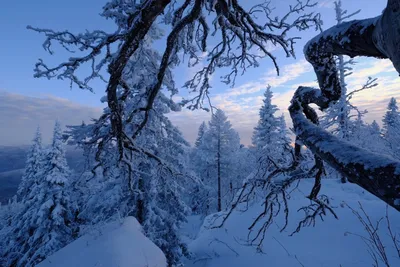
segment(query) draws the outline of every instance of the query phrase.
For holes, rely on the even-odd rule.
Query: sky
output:
[[[99,80],[93,83],[94,93],[70,86],[68,81],[33,78],[34,65],[40,57],[50,65],[57,65],[72,56],[56,46],[54,55],[50,55],[41,47],[45,36],[27,29],[27,24],[36,27],[75,32],[98,29],[110,32],[114,30],[113,23],[102,18],[99,14],[106,0],[72,0],[66,1],[28,0],[6,1],[0,9],[0,30],[2,37],[0,48],[0,122],[2,126],[0,133],[0,145],[17,145],[28,144],[32,138],[37,126],[41,127],[46,143],[50,140],[55,119],[60,120],[63,125],[74,125],[98,117],[101,113],[104,106],[100,101],[107,85]],[[211,99],[213,105],[225,111],[233,126],[240,133],[242,144],[249,145],[253,130],[258,120],[258,112],[262,102],[262,96],[268,84],[272,86],[274,94],[273,102],[280,108],[279,114],[283,113],[289,126],[290,124],[287,108],[294,91],[300,85],[315,85],[315,76],[309,63],[305,61],[301,51],[305,42],[317,34],[314,30],[291,33],[303,38],[296,43],[296,58],[286,58],[279,49],[269,48],[277,56],[282,75],[277,76],[270,60],[264,59],[258,68],[247,70],[244,75],[239,77],[233,87],[220,82],[219,77],[225,73],[218,71],[212,77]],[[348,90],[359,89],[369,76],[378,78],[379,87],[360,93],[353,97],[353,104],[369,111],[364,120],[370,122],[375,119],[380,123],[390,97],[400,96],[398,88],[399,78],[390,61],[367,58],[356,58],[357,63],[354,67],[354,74],[347,79]],[[191,142],[195,140],[198,127],[202,122],[210,120],[210,113],[203,111],[191,111],[183,109],[183,111],[169,115],[174,124],[180,128],[186,138]],[[343,7],[351,12],[363,8],[353,19],[359,19],[378,16],[384,8],[386,1],[364,0],[361,8],[359,0],[343,0]],[[327,29],[335,24],[335,16],[332,0],[320,0],[312,11],[321,13],[324,24],[323,28]],[[174,70],[176,83],[180,87],[197,69],[189,69],[183,64]],[[288,3],[295,3],[295,0],[282,1],[272,0],[271,5],[276,7],[275,14],[279,17],[288,7]],[[156,44],[156,49],[163,50],[165,42],[162,40]],[[254,1],[239,1],[247,7]],[[186,94],[185,89],[181,88],[181,95]]]

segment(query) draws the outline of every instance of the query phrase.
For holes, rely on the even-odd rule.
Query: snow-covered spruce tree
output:
[[[189,200],[188,202],[193,214],[205,216],[209,214],[215,210],[210,210],[210,206],[212,203],[212,197],[211,193],[215,187],[210,186],[209,182],[213,173],[213,170],[211,170],[211,164],[213,160],[211,152],[207,145],[204,138],[208,130],[207,124],[203,121],[198,130],[198,135],[196,140],[195,145],[191,150],[189,155],[190,159],[188,161],[190,168],[193,172],[195,176],[199,177],[200,182],[192,185],[194,186],[190,189]]]
[[[390,150],[390,154],[395,158],[400,159],[400,114],[398,108],[396,99],[392,97],[389,102],[387,109],[387,111],[384,116],[383,120],[383,136],[386,143]]]
[[[370,124],[366,124],[362,119],[361,113],[357,119],[352,123],[351,134],[348,139],[354,144],[360,147],[376,153],[390,155],[390,150],[386,146],[385,141],[381,135],[381,131],[379,126],[375,120]]]
[[[156,101],[154,117],[150,115],[147,125],[143,130],[143,135],[137,138],[137,142],[144,142],[140,146],[146,148],[159,158],[162,159],[169,168],[162,167],[159,162],[149,161],[146,157],[139,161],[145,164],[141,167],[138,182],[142,181],[143,186],[138,185],[140,197],[137,199],[144,205],[143,219],[142,223],[149,238],[159,246],[167,257],[168,266],[174,266],[179,264],[182,256],[187,256],[186,245],[180,238],[179,229],[182,223],[186,221],[186,216],[189,210],[184,200],[187,198],[185,194],[189,193],[186,189],[198,183],[188,176],[188,167],[186,161],[186,154],[189,153],[189,145],[183,137],[181,132],[175,127],[163,113],[168,109],[168,104],[162,101]],[[136,215],[140,212],[136,207]]]
[[[12,218],[12,229],[5,243],[5,250],[6,266],[33,266],[40,262],[53,253],[71,242],[76,234],[76,229],[73,222],[74,218],[74,206],[70,201],[69,181],[70,171],[67,164],[65,156],[65,150],[62,140],[62,131],[59,123],[56,121],[54,131],[52,144],[46,152],[42,168],[41,177],[34,183],[33,183],[28,195],[23,198],[22,208],[19,213]]]
[[[7,242],[12,234],[13,224],[13,217],[20,212],[22,205],[17,199],[16,195],[7,201],[9,202],[4,205],[0,202],[0,266],[7,266],[7,259],[5,256],[6,251],[8,242]]]
[[[43,156],[42,139],[39,127],[38,127],[33,140],[32,139],[32,144],[28,153],[24,173],[18,188],[18,197],[24,202],[25,198],[29,196],[30,191],[32,187],[39,183],[39,179],[41,178],[41,174],[43,170]]]
[[[18,198],[15,196],[9,200],[8,204],[0,207],[0,246],[2,249],[6,249],[7,243],[6,243],[13,234],[12,232],[15,222],[13,222],[13,218],[18,214],[25,203],[32,197],[31,190],[37,186],[42,178],[43,164],[43,153],[41,133],[39,127],[38,127],[27,155],[25,170],[18,188]],[[0,266],[5,266],[7,262],[4,256],[0,262]],[[0,251],[0,255],[3,255],[3,251]]]
[[[370,128],[370,132],[372,135],[381,136],[381,131],[380,127],[376,121],[375,119],[370,125],[371,126]]]
[[[233,180],[234,176],[233,175],[235,166],[233,164],[236,154],[240,148],[240,139],[238,133],[233,129],[231,124],[224,112],[220,109],[216,109],[209,122],[209,130],[204,135],[200,151],[204,153],[205,159],[210,170],[208,180],[203,179],[205,183],[214,189],[212,193],[211,200],[216,196],[217,203],[210,203],[212,210],[221,211],[223,208],[223,202],[225,207],[232,199],[234,193],[233,189],[236,188],[239,181]]]
[[[287,157],[290,150],[290,139],[289,139],[285,121],[283,115],[277,118],[275,114],[278,110],[277,106],[272,103],[273,94],[269,85],[264,94],[263,104],[259,111],[259,120],[257,125],[254,129],[252,140],[253,146],[255,147],[257,160],[262,167],[268,169],[274,167],[274,163],[281,164],[287,163]]]
[[[289,134],[290,134],[287,128],[285,118],[283,114],[279,117],[278,131],[279,141],[278,139],[278,144],[281,149],[280,150],[281,154],[279,162],[283,163],[287,163],[288,161],[288,152],[292,150],[291,145],[290,147],[291,141]]]
[[[371,140],[368,136],[370,134],[368,125],[363,121],[362,114],[358,114],[356,121],[352,121],[351,127],[349,130],[347,139],[360,147],[365,148]]]
[[[234,194],[230,195],[231,198],[226,201],[227,206],[231,206],[231,203],[234,197],[234,195],[242,186],[244,181],[255,169],[257,167],[256,162],[256,157],[254,152],[252,148],[246,147],[242,144],[241,144],[239,149],[232,155],[232,161],[230,162],[231,166],[231,171],[230,178],[234,181],[232,191]]]
[[[197,148],[201,145],[202,141],[203,138],[206,131],[208,130],[207,127],[206,123],[203,121],[201,125],[199,126],[198,135],[195,142],[195,147]]]
[[[187,167],[187,155],[189,151],[189,145],[180,132],[170,121],[167,117],[167,112],[180,110],[180,106],[174,103],[170,96],[175,93],[174,83],[169,68],[164,81],[163,86],[164,90],[155,97],[152,110],[147,114],[137,112],[137,108],[144,104],[147,93],[146,89],[154,84],[153,75],[156,75],[161,55],[151,47],[154,40],[161,38],[162,33],[158,27],[154,26],[150,30],[138,52],[131,57],[123,74],[124,85],[117,88],[118,97],[124,99],[122,114],[124,131],[134,144],[136,148],[125,153],[123,161],[119,156],[119,147],[115,144],[107,143],[104,136],[108,134],[112,129],[111,125],[103,125],[103,120],[96,121],[92,124],[70,127],[70,133],[75,143],[84,147],[87,152],[95,148],[100,142],[102,148],[94,154],[95,162],[87,172],[90,177],[90,172],[94,173],[96,177],[88,179],[92,190],[88,188],[88,200],[79,217],[89,223],[95,223],[126,216],[135,216],[144,228],[146,235],[162,249],[170,266],[177,265],[182,255],[186,253],[186,246],[180,239],[178,232],[180,226],[186,219],[187,208],[184,202],[186,192],[185,187],[197,182],[189,178]],[[106,108],[103,113],[108,114],[110,110]],[[141,132],[136,131],[140,126]],[[127,91],[126,86],[132,89]],[[108,101],[106,97],[102,101]]]
[[[275,139],[277,139],[277,132],[279,121],[275,116],[275,112],[279,110],[276,105],[272,104],[272,100],[273,94],[269,85],[264,93],[263,104],[259,111],[259,120],[257,125],[254,129],[252,140],[252,144],[258,149],[262,149],[266,146],[271,144],[271,140],[272,136],[270,135],[275,135]]]
[[[0,229],[3,229],[12,225],[12,217],[19,212],[19,211],[21,207],[21,202],[19,202],[16,195],[11,198],[10,198],[6,204],[0,203]],[[1,243],[3,240],[3,238],[1,238],[0,241]],[[1,236],[1,234],[0,233],[0,238]],[[4,233],[3,230],[2,233]]]

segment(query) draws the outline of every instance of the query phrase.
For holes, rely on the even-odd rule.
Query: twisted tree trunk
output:
[[[311,151],[353,182],[365,189],[396,209],[400,211],[400,162],[362,149],[343,141],[328,133],[313,123],[317,120],[313,118],[315,113],[308,105],[312,103],[317,105],[323,110],[341,97],[341,88],[336,63],[334,59],[334,55],[363,56],[368,56],[380,58],[389,58],[393,63],[396,70],[400,71],[400,56],[397,52],[400,47],[400,0],[389,0],[388,5],[382,15],[375,18],[347,22],[333,27],[323,32],[308,42],[304,50],[306,58],[313,66],[317,76],[320,88],[299,87],[293,97],[289,110],[297,136]]]
[[[313,153],[321,158],[350,180],[352,182],[357,184],[384,201],[396,209],[400,211],[400,163],[394,160],[368,151],[364,149],[359,148],[341,140],[325,131],[308,120],[304,115],[300,102],[294,98],[289,109],[297,135],[300,139]]]

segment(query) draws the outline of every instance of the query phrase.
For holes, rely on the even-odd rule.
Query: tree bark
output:
[[[121,110],[117,95],[117,88],[121,81],[122,73],[129,59],[137,49],[140,43],[144,38],[156,18],[162,13],[164,9],[172,0],[154,0],[145,2],[142,7],[139,14],[132,15],[133,19],[138,18],[137,21],[132,21],[132,26],[130,31],[116,58],[110,64],[108,70],[110,74],[108,85],[106,90],[107,94],[108,106],[112,112],[111,119],[112,128],[117,138],[121,156],[122,155],[123,143],[123,124],[121,114]]]
[[[136,204],[137,205],[136,209],[137,207],[136,217],[139,223],[142,224],[144,223],[144,209],[145,211],[143,195],[142,194],[145,194],[145,188],[143,178],[139,178],[138,183],[138,189],[141,194],[139,197]]]
[[[355,183],[384,201],[391,206],[400,211],[400,163],[392,159],[368,151],[341,140],[325,131],[311,122],[304,116],[302,107],[295,94],[289,110],[297,136],[311,151],[333,167],[352,182]],[[318,93],[320,90],[314,89]]]
[[[218,207],[217,211],[219,212],[222,211],[221,196],[221,159],[221,137],[219,133],[217,144],[217,150],[218,148],[217,155],[217,164],[218,182]]]

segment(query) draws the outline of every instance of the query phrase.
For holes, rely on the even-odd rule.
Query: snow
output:
[[[400,174],[400,165],[390,157],[380,155],[355,146],[339,139],[318,127],[305,118],[303,114],[296,112],[296,114],[291,115],[295,124],[296,134],[301,137],[305,136],[306,140],[302,142],[314,144],[316,148],[323,152],[331,154],[339,163],[348,164],[358,164],[363,165],[365,170],[373,170],[393,166],[395,169],[394,174]]]
[[[161,250],[143,235],[140,224],[132,217],[128,217],[121,222],[115,221],[103,226],[96,232],[84,235],[62,249],[50,256],[44,261],[37,265],[39,267],[89,267],[94,266],[98,267],[102,266],[135,267],[166,267],[166,261],[165,257]]]
[[[332,205],[339,218],[337,221],[330,213],[322,221],[318,219],[315,226],[303,228],[299,233],[289,236],[296,228],[298,223],[303,217],[303,212],[297,212],[298,208],[311,203],[304,197],[310,192],[314,179],[301,180],[299,187],[291,193],[289,203],[289,224],[285,231],[281,233],[280,230],[284,223],[284,216],[281,214],[268,229],[262,248],[262,253],[258,253],[254,246],[249,246],[247,242],[248,228],[255,218],[263,208],[260,202],[253,205],[245,212],[234,211],[222,228],[210,229],[208,221],[213,221],[212,215],[207,217],[196,239],[189,244],[189,248],[193,255],[191,259],[186,261],[186,267],[209,267],[276,266],[339,267],[359,267],[372,266],[373,262],[366,245],[360,237],[355,235],[368,236],[362,225],[354,214],[342,201],[360,213],[359,201],[374,224],[378,220],[386,215],[386,204],[371,194],[354,184],[342,184],[337,180],[331,179],[323,180],[321,193],[329,196]],[[400,260],[389,236],[385,219],[383,219],[379,228],[379,233],[389,259],[392,266],[400,266]],[[400,214],[389,206],[389,214],[390,222],[393,232],[400,233]]]
[[[358,27],[361,35],[366,29],[372,25],[376,25],[381,16],[376,17],[359,20],[354,20],[336,25],[322,32],[318,35],[308,41],[304,47],[303,53],[305,54],[310,45],[316,42],[321,39],[337,38],[337,36],[341,36],[339,43],[340,45],[344,45],[345,43],[349,43],[352,41],[346,35],[350,28]]]

